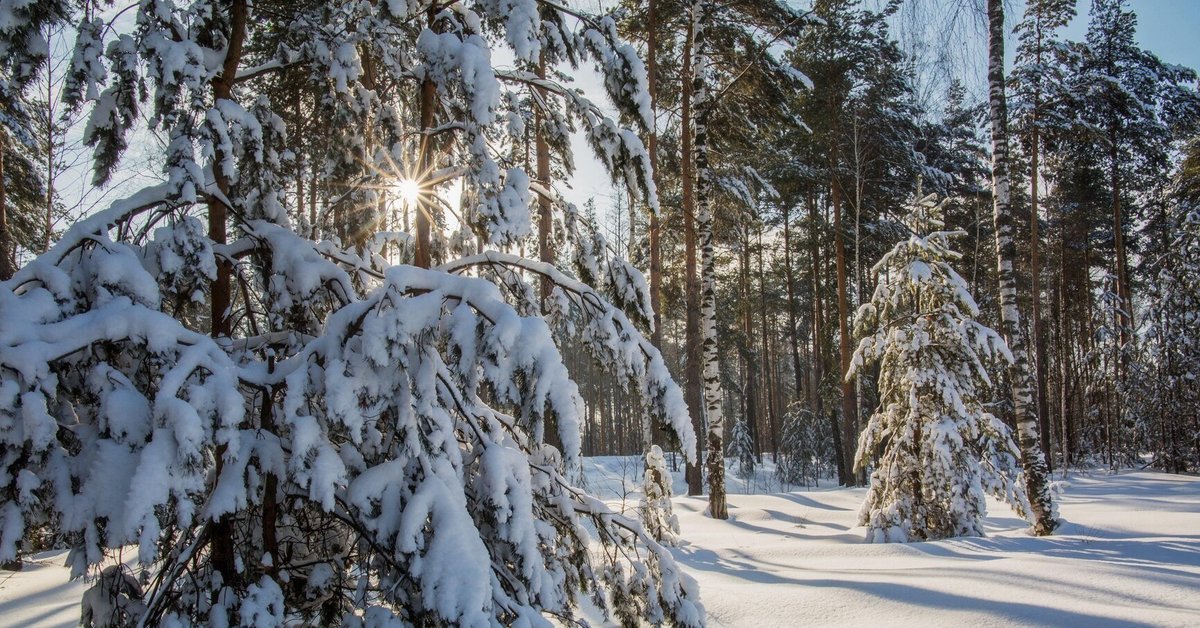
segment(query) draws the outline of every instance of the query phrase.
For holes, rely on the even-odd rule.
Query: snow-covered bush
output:
[[[757,461],[754,444],[747,423],[744,419],[740,419],[734,423],[727,448],[727,457],[732,458],[735,470],[735,475],[741,479],[746,480],[753,476]]]
[[[653,445],[645,455],[645,469],[643,477],[643,494],[639,507],[639,513],[643,524],[651,536],[663,544],[673,546],[677,544],[680,530],[677,516],[672,511],[670,504],[672,493],[672,477],[667,469],[662,450],[658,445]]]
[[[906,223],[914,235],[896,245],[872,268],[879,281],[870,301],[859,308],[854,324],[861,339],[847,377],[851,377],[868,362],[879,362],[880,403],[859,438],[856,467],[873,469],[866,499],[860,514],[860,524],[867,527],[867,540],[878,542],[902,542],[984,534],[981,519],[986,510],[985,494],[991,493],[1010,504],[1023,517],[1029,512],[1017,447],[1007,427],[983,407],[991,382],[988,371],[1012,359],[1003,337],[974,319],[979,311],[964,282],[950,264],[960,256],[950,248],[949,239],[960,233],[940,231],[942,205],[930,196],[911,205]]]
[[[167,139],[160,182],[73,226],[58,244],[0,287],[0,562],[19,556],[29,530],[43,529],[71,547],[69,563],[76,578],[99,568],[116,550],[137,546],[137,577],[103,571],[88,599],[120,595],[120,603],[87,605],[92,623],[135,621],[145,624],[547,625],[549,616],[572,622],[584,596],[616,621],[702,625],[704,618],[694,583],[637,519],[619,515],[569,482],[579,456],[580,397],[557,348],[560,336],[573,333],[690,452],[696,447],[681,392],[635,322],[649,320],[645,281],[555,196],[563,258],[576,274],[504,251],[530,230],[531,191],[543,194],[509,153],[524,134],[510,131],[548,99],[567,100],[559,131],[580,124],[620,180],[654,201],[641,143],[575,92],[553,82],[537,82],[550,96],[529,99],[530,74],[493,68],[490,48],[506,45],[524,68],[539,58],[598,61],[617,109],[636,121],[647,119],[644,71],[631,47],[617,40],[612,20],[577,15],[531,0],[460,2],[449,7],[424,1],[273,4],[264,12],[245,0],[147,1],[136,5],[135,30],[126,34],[85,19],[72,68],[72,99],[92,102],[85,140],[94,147],[97,182],[113,176],[135,125],[148,124]],[[445,223],[436,195],[456,176],[462,185],[460,237],[414,236],[432,254],[431,267],[387,264],[376,248],[383,194],[415,152],[438,170],[417,173],[435,227]],[[301,149],[319,159],[328,215],[314,222],[287,184]],[[312,113],[329,116],[315,138],[291,134],[293,95],[313,97]],[[419,94],[429,95],[436,128],[410,108]],[[346,238],[313,239],[316,223],[340,228]],[[532,284],[544,278],[552,290],[538,299]],[[438,137],[436,154],[417,137]]]
[[[820,417],[796,402],[783,417],[779,449],[776,455],[776,476],[783,483],[789,485],[816,485],[822,475],[822,470],[833,466],[832,442],[827,424],[823,425]]]

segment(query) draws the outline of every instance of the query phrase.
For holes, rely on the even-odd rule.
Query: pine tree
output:
[[[1196,166],[1200,165],[1200,142],[1193,140],[1177,177],[1171,225],[1174,238],[1159,255],[1157,276],[1150,289],[1151,296],[1147,312],[1146,353],[1135,390],[1143,437],[1153,455],[1151,465],[1166,471],[1179,473],[1200,469],[1200,387],[1200,339],[1195,331],[1200,324],[1200,200]]]
[[[567,246],[558,258],[575,273],[506,251],[531,233],[531,194],[546,194],[507,150],[532,112],[515,93],[533,84],[555,94],[621,184],[647,197],[654,194],[641,141],[584,97],[558,81],[492,66],[491,48],[504,47],[526,64],[548,49],[602,65],[609,95],[627,119],[645,121],[645,75],[633,49],[617,39],[612,19],[547,9],[531,1],[460,3],[452,12],[429,2],[252,4],[200,0],[138,4],[133,33],[118,33],[86,19],[77,47],[73,98],[91,101],[87,140],[96,150],[96,181],[114,176],[140,110],[166,139],[165,178],[75,225],[59,243],[0,287],[0,562],[28,551],[24,532],[43,528],[72,548],[68,563],[78,578],[130,544],[138,546],[138,587],[114,573],[97,579],[83,613],[99,624],[108,610],[145,624],[548,624],[547,615],[573,621],[583,594],[615,621],[701,625],[705,621],[694,584],[639,521],[613,512],[567,480],[578,465],[582,403],[557,346],[563,336],[584,345],[689,452],[696,446],[681,393],[637,323],[651,319],[642,275],[614,253],[580,213],[554,196]],[[272,82],[289,71],[321,95],[324,110],[365,124],[328,129],[326,169],[329,206],[358,194],[347,238],[311,239],[286,204],[292,141]],[[413,265],[391,266],[373,246],[381,197],[401,176],[415,180],[428,219],[451,178],[462,177],[461,237],[436,237],[446,224],[419,221]],[[543,309],[528,277],[549,279],[554,288]],[[553,429],[563,448],[546,444]]]
[[[964,282],[950,264],[961,256],[950,248],[949,239],[963,232],[940,231],[943,203],[935,203],[931,195],[913,204],[906,222],[915,235],[898,244],[873,267],[879,282],[870,301],[859,308],[855,325],[862,336],[848,377],[854,376],[869,363],[879,363],[880,402],[860,438],[854,464],[861,469],[873,467],[867,497],[860,514],[860,524],[867,526],[867,539],[876,542],[900,542],[983,535],[981,519],[986,510],[985,495],[990,493],[1006,501],[1023,517],[1030,512],[1019,462],[1019,451],[1006,425],[984,408],[991,383],[987,368],[998,361],[1011,363],[1012,356],[1000,334],[974,320],[979,311]]]

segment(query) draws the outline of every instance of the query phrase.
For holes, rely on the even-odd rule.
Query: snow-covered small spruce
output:
[[[822,476],[822,470],[834,466],[831,440],[825,423],[813,412],[796,402],[783,417],[779,449],[776,455],[776,475],[780,482],[792,486],[815,486]]]
[[[609,619],[625,624],[704,625],[696,585],[636,518],[621,515],[569,483],[579,455],[582,401],[557,348],[561,337],[574,334],[644,404],[642,409],[692,453],[696,445],[682,393],[635,322],[650,320],[645,280],[554,195],[565,235],[561,260],[573,262],[575,274],[511,253],[530,229],[531,194],[555,195],[531,182],[516,155],[522,121],[533,118],[529,73],[494,68],[491,51],[507,47],[522,69],[543,55],[552,63],[598,62],[607,94],[623,118],[644,124],[649,113],[644,70],[632,47],[618,40],[614,22],[534,0],[275,3],[268,8],[243,0],[145,1],[133,6],[133,33],[86,22],[76,50],[69,97],[91,113],[84,140],[93,147],[96,181],[113,178],[136,125],[148,126],[164,137],[163,179],[75,225],[59,243],[0,286],[0,562],[28,552],[24,538],[39,529],[69,548],[73,576],[93,574],[125,548],[136,547],[133,572],[105,569],[88,595],[83,618],[96,625],[545,625],[578,621],[584,596]],[[569,87],[548,81],[543,87],[568,104],[559,128],[581,128],[617,180],[655,204],[647,157],[637,137]],[[402,176],[417,177],[423,204],[414,237],[385,230],[385,192]],[[460,234],[444,234],[450,209],[438,192],[461,181]],[[304,203],[287,182],[317,176],[326,204]],[[545,305],[537,304],[530,278],[547,278],[553,289]],[[379,251],[386,242],[400,243],[401,264],[391,265]],[[46,20],[18,20],[13,28],[43,28]],[[546,445],[549,430],[563,447]]]
[[[662,544],[674,546],[678,543],[680,530],[677,516],[673,512],[670,506],[672,494],[672,477],[668,471],[662,449],[657,445],[652,445],[645,455],[643,482],[643,495],[639,505],[639,513],[644,526],[649,534]]]
[[[867,527],[867,540],[875,542],[905,542],[963,536],[982,536],[987,493],[1008,502],[1019,515],[1028,519],[1029,509],[1017,447],[1007,426],[985,409],[986,395],[992,385],[988,369],[998,372],[1013,359],[1001,335],[973,319],[979,311],[964,282],[950,264],[960,256],[950,248],[949,239],[961,233],[940,231],[942,205],[929,196],[911,205],[905,223],[914,234],[891,249],[872,269],[879,281],[870,301],[860,307],[854,320],[860,340],[848,377],[852,377],[868,363],[878,363],[880,404],[860,436],[855,462],[857,469],[871,468],[870,485],[860,515],[860,524]]]
[[[753,476],[757,463],[754,445],[747,422],[743,419],[739,419],[734,424],[731,432],[727,449],[727,457],[732,459],[735,475],[743,480],[747,480]]]

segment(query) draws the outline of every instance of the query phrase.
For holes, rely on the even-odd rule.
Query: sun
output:
[[[421,186],[417,181],[407,178],[402,178],[394,186],[396,191],[404,202],[411,205],[415,205],[420,202],[422,193]]]

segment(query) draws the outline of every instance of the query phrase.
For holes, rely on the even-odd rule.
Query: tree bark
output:
[[[1032,283],[1032,329],[1035,358],[1038,415],[1041,438],[1047,453],[1046,460],[1047,472],[1053,472],[1051,441],[1051,428],[1047,384],[1047,356],[1042,317],[1042,307],[1040,255],[1039,170],[1040,142],[1039,118],[1041,105],[1039,76],[1033,87],[1033,101],[1030,146],[1030,197],[1031,201],[1030,268]],[[1036,63],[1040,67],[1043,62],[1042,25],[1040,15],[1036,24]]]
[[[212,80],[214,105],[222,100],[232,100],[232,84],[241,60],[247,22],[247,0],[233,0],[230,6],[230,27],[229,42],[221,74]],[[232,517],[224,515],[213,523],[210,538],[211,561],[215,571],[220,572],[223,584],[237,589],[239,581],[234,552],[235,543]],[[211,286],[211,336],[215,338],[228,337],[231,332],[229,315],[231,304],[231,265],[218,259],[216,277]],[[228,198],[230,184],[222,168],[213,168],[214,183],[221,196],[210,195],[207,200],[210,238],[215,245],[227,244],[228,208],[221,198]],[[220,477],[225,446],[218,446],[216,454],[216,477]]]
[[[773,389],[771,364],[773,364],[769,343],[770,335],[770,329],[767,316],[767,304],[765,284],[764,259],[764,249],[762,241],[763,227],[760,221],[758,232],[758,260],[757,277],[759,286],[760,334],[762,350],[761,361],[763,368],[762,383],[765,391],[763,396],[772,451],[777,451],[779,430],[773,398],[771,393]]]
[[[697,262],[696,205],[692,142],[693,108],[693,73],[694,21],[689,27],[683,54],[681,112],[682,183],[683,225],[685,245],[686,318],[685,329],[685,398],[697,437],[697,449],[694,463],[688,464],[685,474],[688,486],[688,494],[693,496],[702,494],[702,471],[701,464],[703,449],[699,435],[706,434],[703,412],[702,375],[702,345],[700,325],[700,287]]]
[[[834,215],[835,253],[837,288],[840,367],[838,376],[841,390],[841,436],[843,450],[846,454],[843,461],[846,484],[854,484],[853,456],[852,452],[856,447],[857,440],[856,435],[857,410],[854,384],[846,378],[851,363],[852,351],[849,324],[849,310],[845,245],[842,221],[842,187],[837,175],[838,161],[838,152],[835,146],[830,157],[831,176],[831,199]]]
[[[693,94],[695,118],[693,147],[695,158],[695,171],[696,229],[702,256],[701,281],[701,308],[702,348],[705,418],[707,423],[709,504],[709,516],[718,519],[728,518],[724,477],[724,421],[722,411],[722,391],[720,386],[716,324],[716,285],[712,203],[712,174],[708,163],[707,125],[711,108],[709,92],[705,25],[708,17],[707,0],[695,0],[693,8],[695,62],[693,69],[695,73]]]
[[[419,110],[422,133],[420,140],[418,161],[419,175],[423,179],[432,171],[433,157],[432,135],[437,84],[427,75],[422,81]],[[430,268],[432,264],[431,249],[431,223],[430,216],[431,208],[426,197],[432,191],[425,189],[423,180],[419,180],[421,194],[415,210],[415,227],[416,234],[414,250],[414,265],[420,268]],[[428,27],[433,29],[439,11],[438,4],[433,2],[427,12]]]
[[[7,210],[7,191],[5,183],[5,154],[8,138],[7,130],[0,126],[0,280],[6,280],[12,277],[15,271],[12,253],[14,249],[11,232],[8,227]]]
[[[784,247],[784,257],[786,290],[788,309],[788,321],[789,329],[788,336],[794,373],[795,397],[799,398],[803,389],[803,377],[798,336],[794,271],[792,265],[792,257],[790,223],[790,205],[785,203],[782,211]]]
[[[648,89],[651,103],[652,121],[647,140],[647,150],[654,179],[657,189],[661,179],[658,172],[658,159],[657,106],[658,102],[657,75],[657,57],[658,53],[657,34],[658,25],[657,0],[648,0],[647,33],[647,59]],[[651,342],[658,349],[662,350],[661,309],[662,263],[661,258],[660,210],[648,209],[649,262],[651,303],[653,315],[653,327]]]
[[[989,113],[992,141],[993,210],[996,234],[997,272],[999,281],[1002,331],[1014,358],[1009,370],[1009,377],[1012,388],[1013,406],[1025,475],[1026,487],[1031,506],[1035,535],[1049,535],[1057,525],[1048,485],[1048,470],[1039,440],[1039,425],[1036,407],[1032,400],[1029,366],[1020,322],[1016,275],[1013,268],[1016,255],[1015,228],[1010,205],[1010,194],[1007,113],[1004,79],[1004,19],[1003,0],[988,0],[989,51],[988,58]]]
[[[745,399],[745,418],[750,429],[757,451],[762,451],[761,441],[757,437],[757,427],[760,412],[758,401],[758,374],[760,361],[755,354],[756,341],[753,323],[750,283],[750,237],[748,225],[743,225],[742,232],[743,243],[740,259],[742,303],[741,309],[745,347],[743,353],[745,357],[745,386],[743,395]]]

